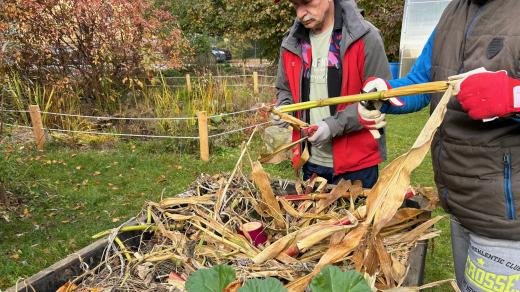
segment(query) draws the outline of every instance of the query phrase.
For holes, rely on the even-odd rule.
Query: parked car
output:
[[[211,52],[211,53],[214,57],[217,63],[222,63],[226,61],[226,53],[222,50],[216,47],[212,47]]]
[[[226,61],[228,61],[232,60],[232,55],[230,50],[228,49],[222,49],[222,51],[224,51],[226,59]]]

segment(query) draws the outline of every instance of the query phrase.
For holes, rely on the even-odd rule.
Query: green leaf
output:
[[[268,278],[264,279],[253,279],[246,281],[242,287],[238,289],[238,292],[286,292],[287,290],[280,281],[274,278]]]
[[[351,270],[346,272],[342,272],[341,269],[335,266],[327,266],[315,277],[313,279],[309,287],[310,287],[312,292],[370,292],[371,290],[363,276],[355,270]]]
[[[227,286],[236,279],[236,275],[234,270],[230,267],[225,265],[217,265],[210,269],[202,269],[195,272],[190,275],[187,280],[186,284],[186,288],[188,292],[222,292],[226,286]]]

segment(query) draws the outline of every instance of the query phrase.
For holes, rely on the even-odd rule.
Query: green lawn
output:
[[[213,173],[232,170],[239,153],[238,148],[214,147],[209,163],[200,162],[196,153],[181,153],[174,142],[119,142],[116,147],[108,150],[86,150],[51,144],[43,154],[28,148],[0,146],[0,176],[9,189],[15,193],[20,203],[18,208],[7,211],[0,209],[0,290],[15,284],[18,278],[29,276],[93,241],[89,236],[103,230],[117,226],[138,213],[146,200],[156,200],[182,192],[201,173]],[[427,111],[411,115],[389,117],[388,136],[389,159],[393,159],[411,146],[427,117]],[[430,250],[427,257],[426,282],[453,277],[448,219],[437,226],[443,230],[442,236],[435,241],[435,248]],[[433,185],[431,162],[429,157],[413,175],[413,183],[429,186]],[[287,164],[266,167],[272,176],[290,177],[292,172]],[[260,149],[256,140],[254,149]],[[435,291],[445,291],[438,287]],[[2,218],[8,216],[9,222]]]

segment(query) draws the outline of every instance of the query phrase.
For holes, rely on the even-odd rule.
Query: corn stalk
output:
[[[322,107],[347,103],[352,103],[361,101],[380,100],[395,97],[442,92],[447,91],[449,83],[445,81],[435,81],[437,82],[432,82],[401,87],[384,91],[365,93],[353,95],[329,98],[281,106],[272,112],[278,114],[292,112],[318,107]]]

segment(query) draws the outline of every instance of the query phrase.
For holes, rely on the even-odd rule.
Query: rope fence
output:
[[[250,87],[251,83],[247,82],[246,78],[252,78],[253,93],[259,94],[259,88],[274,88],[274,85],[268,84],[259,84],[259,78],[270,79],[263,82],[270,82],[271,78],[274,84],[276,76],[268,75],[260,75],[256,71],[252,74],[234,75],[220,75],[212,76],[214,75],[200,76],[191,76],[190,74],[186,74],[184,77],[180,76],[164,77],[160,77],[164,80],[184,80],[184,84],[171,84],[145,85],[147,87],[151,88],[155,88],[159,87],[166,86],[170,88],[185,88],[189,94],[192,90],[192,80],[206,79],[208,80],[212,79],[216,79],[220,81],[226,79],[241,79],[247,83],[233,84],[225,84],[225,87],[230,87],[234,88],[241,87]]]
[[[39,111],[40,114],[49,115],[69,117],[74,117],[87,119],[100,120],[106,121],[109,120],[126,120],[149,121],[178,121],[195,120],[199,117],[195,116],[185,117],[130,117],[108,116],[96,116],[75,114],[59,113],[43,111]],[[220,117],[233,116],[245,113],[256,112],[261,108],[250,108],[252,109],[242,110],[234,112],[214,114],[215,115],[208,116],[208,118],[216,118]],[[30,110],[20,110],[4,109],[0,109],[0,112],[17,113],[30,113]]]
[[[129,117],[94,116],[71,114],[48,112],[40,110],[38,105],[31,105],[28,110],[22,110],[0,109],[0,112],[21,113],[29,113],[32,126],[20,125],[0,122],[0,125],[4,126],[21,128],[32,129],[37,147],[40,151],[44,149],[44,143],[46,142],[45,131],[67,133],[97,135],[122,137],[168,139],[199,140],[200,145],[201,159],[205,161],[209,161],[209,138],[214,138],[232,134],[256,127],[264,126],[271,123],[271,121],[263,122],[237,129],[230,130],[220,133],[209,135],[208,124],[208,120],[212,118],[229,116],[252,112],[257,112],[260,108],[253,108],[239,111],[208,116],[205,111],[199,112],[197,117],[165,118]],[[51,128],[44,128],[41,116],[42,114],[93,119],[100,120],[143,120],[147,121],[154,120],[188,120],[197,119],[198,122],[199,136],[183,136],[161,135],[136,134],[92,131],[74,130]]]

